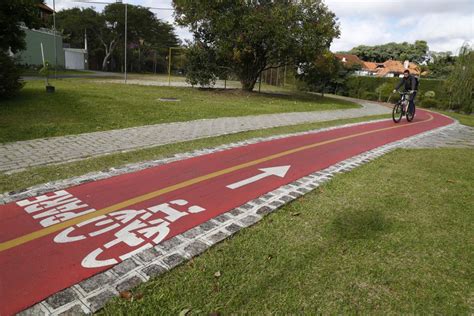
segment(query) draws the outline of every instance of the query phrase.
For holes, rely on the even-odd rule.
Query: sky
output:
[[[351,0],[324,0],[329,9],[335,13],[340,24],[341,34],[340,38],[335,39],[331,47],[331,51],[345,51],[359,45],[374,45],[392,42],[408,42],[412,43],[416,40],[426,40],[431,51],[450,51],[456,54],[460,46],[466,41],[474,46],[474,0]],[[56,10],[75,7],[95,7],[99,12],[105,6],[101,4],[88,4],[71,0],[55,0]],[[172,8],[172,0],[128,0],[127,3],[149,7],[162,8]],[[161,19],[174,24],[173,10],[152,10]],[[186,29],[175,26],[177,35],[182,39],[192,39],[192,34]],[[85,1],[114,2],[113,0],[81,0]],[[47,5],[53,7],[53,0],[46,0]]]

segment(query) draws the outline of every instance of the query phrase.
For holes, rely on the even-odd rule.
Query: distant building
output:
[[[63,41],[60,33],[47,28],[33,29],[29,29],[25,26],[20,26],[26,34],[25,38],[26,46],[25,50],[22,51],[15,55],[17,57],[20,64],[29,65],[43,65],[41,47],[41,43],[43,46],[43,50],[45,61],[47,61],[53,66],[57,57],[57,63],[59,67],[65,67],[65,62],[63,48]],[[46,25],[54,11],[46,5],[42,4],[38,4],[38,15]]]
[[[68,69],[80,70],[84,70],[88,69],[87,53],[87,49],[68,48],[64,48],[65,62],[65,68]]]
[[[357,69],[353,72],[359,76],[366,76],[389,77],[397,77],[402,76],[405,69],[403,64],[401,61],[393,60],[388,60],[383,63],[367,62],[361,60],[358,56],[350,54],[335,54],[336,57],[341,61],[345,68],[352,69]],[[411,74],[419,76],[420,72],[418,65],[414,63],[410,63],[408,68]]]

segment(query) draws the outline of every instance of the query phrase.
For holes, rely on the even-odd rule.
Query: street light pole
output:
[[[124,77],[125,85],[127,82],[127,3],[125,3],[125,37],[124,42],[125,40],[124,55],[124,60],[125,64],[124,73],[125,76]]]
[[[55,0],[53,0],[53,29],[54,47],[55,65],[55,72],[54,70],[55,75],[55,79],[57,79],[57,48],[56,29],[56,20],[55,16],[56,12],[55,7]]]

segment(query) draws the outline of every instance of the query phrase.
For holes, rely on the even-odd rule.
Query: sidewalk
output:
[[[362,104],[362,108],[344,110],[288,113],[239,117],[229,117],[143,126],[123,129],[89,133],[50,138],[0,144],[0,172],[16,172],[32,167],[51,164],[55,164],[79,160],[102,155],[133,150],[167,144],[252,130],[314,122],[361,117],[371,115],[387,114],[391,111],[386,107],[370,102],[357,101]]]

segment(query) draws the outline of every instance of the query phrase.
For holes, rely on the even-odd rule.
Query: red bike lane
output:
[[[452,120],[442,115],[418,109],[415,121],[395,124],[390,120],[359,125],[268,141],[184,160],[69,188],[0,206],[0,315],[9,315],[22,310],[61,290],[108,269],[137,253],[188,230],[281,186],[354,156],[386,144],[452,123]]]

